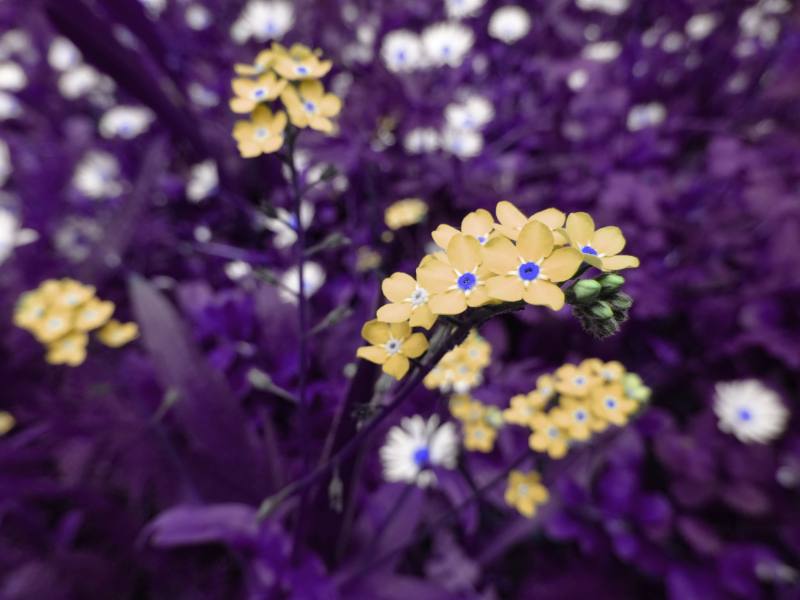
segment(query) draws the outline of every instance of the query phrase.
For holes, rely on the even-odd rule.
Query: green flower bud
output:
[[[628,310],[633,304],[633,299],[628,295],[622,292],[619,292],[607,300],[613,308],[617,310],[624,311]]]
[[[598,278],[599,283],[602,285],[602,289],[604,293],[610,293],[620,289],[625,282],[624,277],[615,273],[607,273]]]
[[[485,416],[485,420],[492,428],[498,429],[502,427],[504,423],[504,419],[502,413],[498,408],[493,406],[488,406],[486,412]]]
[[[585,279],[577,282],[571,289],[577,302],[582,303],[588,302],[596,298],[599,294],[602,288],[601,284],[597,281],[593,279]]]
[[[593,316],[599,319],[605,320],[609,319],[613,319],[614,315],[613,309],[607,302],[603,301],[599,301],[591,306],[590,311]]]

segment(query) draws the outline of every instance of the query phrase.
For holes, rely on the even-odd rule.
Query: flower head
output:
[[[362,331],[362,337],[372,345],[361,347],[356,351],[358,357],[382,366],[384,372],[397,379],[404,377],[410,367],[409,358],[418,358],[428,349],[428,341],[422,333],[412,333],[410,325],[406,322],[389,324],[378,320],[373,320],[364,324]]]
[[[332,93],[326,93],[321,82],[314,80],[307,80],[301,82],[297,88],[290,86],[286,87],[280,96],[288,112],[292,124],[301,128],[309,127],[330,134],[333,130],[333,122],[329,119],[339,114],[342,104],[340,99]]]
[[[423,66],[424,52],[421,39],[416,33],[408,30],[396,30],[387,34],[383,39],[381,50],[381,56],[385,65],[390,71],[399,73],[412,71]]]
[[[484,420],[477,421],[464,423],[463,428],[463,442],[464,446],[467,450],[488,453],[493,450],[498,431]]]
[[[619,228],[614,226],[608,226],[595,230],[594,221],[588,213],[580,212],[570,214],[566,221],[566,229],[572,246],[582,253],[584,261],[604,271],[614,271],[629,268],[639,267],[639,261],[637,257],[626,255],[619,255],[625,245],[625,239]]]
[[[483,7],[487,0],[446,0],[445,5],[447,16],[452,19],[460,19],[475,15]]]
[[[445,354],[436,366],[424,379],[424,385],[430,389],[438,389],[443,392],[454,391],[458,394],[464,394],[481,383],[483,379],[483,371],[490,361],[491,353],[491,345],[473,329],[465,341]]]
[[[461,65],[466,55],[472,48],[474,41],[474,35],[471,28],[456,22],[434,24],[428,27],[422,32],[422,41],[427,59],[431,65],[438,67],[444,66],[457,67]]]
[[[547,489],[541,484],[540,476],[537,472],[533,471],[526,473],[516,470],[510,472],[507,486],[504,497],[507,504],[517,509],[520,513],[529,518],[533,517],[536,511],[538,506],[544,503],[548,500],[549,496]]]
[[[237,141],[239,151],[244,158],[251,158],[263,154],[274,153],[282,147],[284,140],[284,132],[287,122],[286,112],[280,111],[273,115],[272,111],[267,106],[257,106],[249,120],[240,120],[234,125],[233,136]]]
[[[621,384],[610,384],[596,387],[591,393],[590,405],[593,415],[602,421],[608,422],[618,426],[621,426],[628,422],[629,417],[636,409],[638,405],[635,401],[627,397]]]
[[[384,217],[385,224],[389,229],[394,230],[416,224],[423,220],[428,212],[428,205],[422,200],[418,198],[406,198],[393,203],[385,210]]]
[[[460,231],[449,225],[443,224],[438,226],[431,234],[434,241],[442,250],[447,250],[449,244],[452,238],[459,233],[470,236],[477,240],[481,246],[486,244],[489,240],[494,229],[494,221],[490,213],[484,209],[479,209],[469,213],[462,219]]]
[[[276,210],[276,217],[262,217],[260,223],[275,234],[272,243],[276,248],[281,249],[291,246],[297,241],[297,219],[295,215],[283,208],[279,207]],[[305,201],[301,201],[300,212],[300,220],[304,228],[307,228],[312,222],[314,215],[314,205]]]
[[[103,301],[97,298],[91,298],[81,305],[74,313],[74,329],[81,331],[90,331],[98,328],[105,324],[111,317],[115,309],[114,303],[109,301]]]
[[[439,426],[439,417],[435,414],[426,421],[422,416],[416,416],[402,419],[401,424],[390,429],[385,443],[380,451],[384,480],[410,483],[425,488],[437,480],[431,467],[435,466],[452,469],[456,466],[458,451],[458,441],[454,424],[449,422]]]
[[[318,51],[314,51],[302,44],[294,44],[288,50],[279,44],[273,43],[273,51],[275,55],[274,69],[280,76],[292,81],[319,79],[330,71],[332,64],[330,60],[320,60]]]
[[[76,331],[49,343],[47,347],[48,351],[46,357],[47,362],[54,365],[61,364],[65,364],[71,366],[77,366],[83,363],[87,354],[86,350],[88,342],[88,338],[87,333]]]
[[[446,121],[449,127],[467,130],[480,130],[491,121],[494,116],[494,108],[491,102],[485,97],[476,95],[471,95],[462,101],[457,103],[452,103],[446,106],[444,112]]]
[[[571,439],[582,441],[587,440],[592,435],[592,431],[601,429],[605,426],[594,416],[587,403],[583,400],[567,397],[561,397],[559,406],[550,411],[553,422],[559,426],[562,430],[566,431]]]
[[[411,327],[419,326],[428,329],[436,322],[436,316],[432,313],[428,304],[429,296],[428,291],[419,285],[416,280],[409,275],[398,272],[383,280],[382,285],[383,294],[391,301],[377,310],[377,316],[379,320],[389,323],[396,323],[408,321]]]
[[[120,347],[137,338],[139,334],[139,329],[137,324],[133,322],[123,323],[116,320],[111,320],[101,329],[97,333],[97,337],[99,341],[107,346],[114,348]]]
[[[499,8],[493,13],[490,19],[488,30],[491,37],[502,41],[507,44],[512,44],[523,38],[529,32],[531,25],[531,19],[529,13],[519,6],[512,5]]]
[[[554,238],[549,228],[541,222],[531,221],[522,228],[516,245],[503,236],[489,241],[483,249],[484,264],[495,275],[487,281],[488,294],[492,298],[512,302],[522,300],[530,304],[547,306],[554,310],[558,310],[563,307],[565,300],[564,292],[555,284],[570,279],[577,271],[581,263],[580,253],[571,248],[559,248],[554,250]]]
[[[540,413],[533,416],[530,423],[533,431],[529,438],[529,445],[532,450],[539,452],[545,452],[552,458],[557,459],[561,458],[566,454],[569,444],[569,437],[566,431],[557,423],[552,414]]]
[[[533,417],[538,414],[545,408],[548,399],[537,391],[533,391],[526,394],[519,394],[511,398],[509,407],[503,413],[505,421],[514,424],[530,427]]]
[[[742,443],[767,443],[778,437],[785,429],[789,416],[789,412],[781,400],[778,394],[756,379],[717,383],[715,388],[714,411],[718,418],[718,427],[724,432],[734,434]]]
[[[230,102],[230,107],[233,112],[243,114],[250,113],[262,102],[274,100],[280,96],[287,84],[286,80],[278,79],[274,73],[270,72],[262,75],[255,80],[246,78],[237,78],[232,81],[232,89],[236,95]]]

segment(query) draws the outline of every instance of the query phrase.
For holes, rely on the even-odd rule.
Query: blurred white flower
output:
[[[107,152],[92,150],[85,155],[77,165],[72,181],[74,187],[81,193],[90,198],[98,200],[114,197],[120,194],[122,190],[122,186],[118,179],[120,171],[117,159]]]
[[[226,275],[233,281],[237,281],[249,275],[252,271],[251,265],[241,260],[229,262],[224,267]]]
[[[448,127],[455,128],[460,128],[470,130],[480,130],[494,118],[494,108],[491,102],[483,96],[475,95],[470,95],[460,102],[450,104],[446,106],[444,113]]]
[[[71,100],[87,95],[91,95],[101,98],[109,98],[115,88],[114,82],[106,76],[101,74],[90,65],[84,64],[64,72],[60,77],[58,84],[59,90],[64,97]]]
[[[218,172],[216,163],[213,160],[209,159],[191,167],[189,178],[186,189],[187,198],[192,202],[196,203],[200,202],[206,198],[216,190],[218,186]]]
[[[381,56],[386,67],[393,72],[407,72],[422,67],[425,60],[421,38],[414,32],[407,30],[397,30],[389,33],[384,37],[381,49]]]
[[[325,271],[319,264],[312,262],[306,262],[304,266],[304,294],[307,299],[317,292],[325,282],[326,278]],[[296,304],[299,291],[299,278],[297,266],[287,270],[280,279],[279,297],[284,301],[289,303]]]
[[[193,103],[203,108],[210,108],[218,105],[220,100],[219,96],[212,90],[197,82],[192,82],[188,87],[188,93],[189,97]]]
[[[521,39],[530,32],[531,22],[531,18],[528,12],[520,6],[513,5],[502,7],[496,10],[492,15],[489,22],[488,29],[489,35],[493,38],[500,40],[507,44],[512,44]]]
[[[211,14],[207,8],[201,4],[193,3],[186,7],[185,12],[185,20],[188,27],[196,31],[203,30],[209,27],[213,19]]]
[[[22,112],[21,107],[18,100],[12,95],[4,92],[0,92],[0,121],[18,117]]]
[[[142,107],[120,105],[112,108],[105,112],[102,116],[99,123],[99,129],[102,136],[106,138],[119,137],[125,139],[131,139],[136,137],[145,131],[154,119],[154,115],[149,109]]]
[[[662,123],[666,117],[666,109],[661,103],[655,102],[632,106],[627,117],[627,128],[631,131],[638,131],[647,128],[656,126]]]
[[[576,69],[570,73],[567,79],[567,86],[573,91],[579,91],[588,83],[589,77],[588,73],[583,69]]]
[[[0,265],[12,254],[15,247],[31,243],[38,239],[38,233],[31,229],[21,229],[19,221],[16,215],[4,207],[0,206]]]
[[[8,61],[0,63],[0,90],[18,91],[24,88],[27,84],[28,80],[24,70],[15,62]]]
[[[426,28],[421,35],[427,61],[430,65],[438,67],[443,66],[457,67],[462,64],[466,55],[472,48],[474,41],[474,35],[472,29],[459,23],[453,22],[445,22],[432,25]]]
[[[442,135],[442,150],[450,153],[460,158],[471,158],[479,155],[483,148],[484,141],[482,135],[478,131],[456,128],[446,127]]]
[[[576,4],[581,10],[588,11],[594,10],[613,15],[618,15],[624,12],[628,9],[630,3],[629,0],[576,0]]]
[[[487,0],[445,0],[446,13],[449,19],[459,19],[471,16],[477,13],[485,4]]]
[[[148,13],[151,17],[156,18],[166,9],[167,0],[139,0],[141,4],[145,7]]]
[[[231,27],[231,36],[237,43],[244,43],[252,37],[256,40],[262,42],[274,39],[279,39],[287,33],[294,23],[294,10],[291,2],[284,0],[251,0],[245,7],[239,17]]]
[[[420,414],[409,418],[402,419],[401,424],[390,429],[385,442],[380,451],[384,480],[391,482],[402,482],[416,485],[420,487],[426,487],[436,482],[436,477],[431,467],[443,467],[451,470],[456,467],[459,445],[458,438],[454,424],[449,422],[439,426],[439,417],[435,414],[426,421]]]
[[[717,23],[717,17],[712,13],[705,13],[703,14],[697,14],[688,19],[685,26],[685,32],[691,39],[698,40],[704,39],[706,37],[713,31]]]
[[[606,41],[604,42],[595,42],[584,47],[582,54],[584,58],[600,62],[609,62],[615,60],[618,56],[620,54],[621,48],[618,42],[614,41]]]
[[[81,64],[82,60],[82,56],[79,50],[71,41],[63,37],[59,36],[54,38],[49,47],[48,54],[48,63],[54,70],[61,71],[65,71]]]
[[[436,129],[428,127],[422,128],[415,128],[406,133],[403,140],[403,144],[406,151],[411,154],[423,154],[436,151],[440,145],[440,135]]]
[[[718,419],[718,427],[724,432],[734,434],[742,443],[766,443],[778,437],[785,429],[789,413],[777,393],[763,385],[760,381],[754,379],[718,383],[715,388],[714,411]]]
[[[296,218],[294,214],[282,208],[276,208],[276,218],[262,216],[259,224],[274,233],[273,244],[276,248],[281,249],[286,248],[294,244],[297,239],[297,225]],[[314,209],[313,204],[303,201],[300,208],[300,216],[302,224],[305,230],[311,224],[314,214]]]
[[[101,239],[103,232],[99,224],[93,219],[73,217],[67,220],[55,233],[54,240],[57,251],[72,262],[80,262],[86,259],[91,253],[96,243]]]

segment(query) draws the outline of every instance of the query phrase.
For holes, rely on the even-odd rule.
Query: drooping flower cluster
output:
[[[382,289],[389,302],[377,310],[377,320],[365,325],[365,333],[373,333],[376,323],[407,326],[396,330],[396,334],[409,336],[414,326],[430,330],[440,315],[454,316],[481,306],[520,302],[561,310],[567,299],[561,285],[578,275],[582,262],[607,272],[638,266],[638,258],[619,255],[626,243],[619,228],[611,226],[595,230],[591,217],[585,213],[566,214],[552,207],[527,217],[511,202],[503,201],[496,205],[496,219],[486,210],[480,209],[465,215],[459,230],[449,225],[439,225],[432,233],[433,240],[440,250],[423,257],[416,270],[416,277],[403,273],[395,273],[383,281]],[[390,329],[382,327],[380,336],[365,337],[373,346],[359,349],[358,356],[384,366],[384,371],[400,378],[408,371],[397,366],[409,364],[404,357],[404,339],[387,333]],[[416,337],[409,358],[418,358],[426,349]]]
[[[96,337],[103,344],[112,347],[119,347],[138,337],[138,326],[134,322],[124,323],[111,319],[116,307],[113,302],[101,300],[95,294],[95,288],[71,279],[66,278],[59,280],[46,280],[36,289],[25,293],[18,300],[14,315],[14,323],[19,327],[28,331],[47,348],[46,361],[51,364],[64,364],[75,366],[82,364],[86,357],[90,331],[96,331]]]
[[[461,422],[463,433],[463,445],[467,450],[488,453],[494,449],[494,444],[499,431],[505,423],[503,412],[495,406],[484,404],[468,394],[456,394],[450,398],[449,406],[451,414]]]
[[[491,360],[491,344],[476,331],[472,330],[465,341],[448,352],[442,358],[423,380],[424,385],[429,389],[437,389],[443,393],[454,392],[458,394],[465,394],[482,383],[484,370],[489,364]]]
[[[329,134],[335,129],[331,119],[340,113],[342,101],[335,95],[326,91],[320,79],[328,73],[332,66],[331,61],[321,59],[321,49],[313,50],[302,44],[294,44],[289,49],[274,41],[270,48],[259,53],[252,65],[237,64],[235,69],[238,76],[231,83],[235,96],[230,101],[230,109],[237,114],[250,114],[249,120],[239,120],[232,131],[241,155],[246,158],[277,152],[284,145],[287,122],[299,129],[309,128]],[[269,106],[278,100],[282,103],[282,109]]]

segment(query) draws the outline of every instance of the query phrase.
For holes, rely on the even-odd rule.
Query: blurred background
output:
[[[791,0],[535,0],[513,3],[491,0],[4,0],[0,5],[0,396],[5,434],[0,440],[0,595],[3,599],[82,598],[585,598],[800,598],[800,261],[800,11]],[[413,532],[463,500],[470,489],[457,473],[436,488],[415,491],[374,547],[370,541],[404,486],[383,482],[378,452],[392,418],[337,475],[340,491],[324,489],[307,505],[289,507],[262,523],[254,517],[259,501],[304,473],[325,454],[332,423],[348,423],[352,397],[369,397],[376,370],[355,366],[360,327],[379,307],[381,278],[397,270],[413,272],[439,222],[457,226],[468,211],[493,206],[508,199],[529,214],[547,207],[591,213],[598,226],[619,225],[642,267],[622,273],[635,303],[619,334],[599,342],[588,336],[570,313],[530,309],[489,322],[481,331],[493,350],[476,397],[499,407],[563,363],[593,357],[620,361],[654,390],[649,408],[636,421],[546,476],[551,499],[531,521],[507,507],[499,489],[417,540]],[[309,411],[299,411],[290,392],[298,387],[296,232],[279,209],[291,209],[281,163],[275,156],[241,159],[230,132],[237,117],[228,109],[234,63],[249,63],[274,40],[319,47],[334,65],[325,85],[344,100],[334,136],[303,132],[298,145],[302,181],[324,180],[307,195],[309,245],[320,244],[305,272],[311,312]],[[120,322],[135,322],[144,335],[119,349],[92,341],[78,366],[48,364],[42,344],[13,322],[19,297],[47,280],[68,277],[94,286]],[[489,481],[527,442],[502,434],[493,452],[463,459],[476,481]],[[730,394],[765,422],[754,433],[730,420],[717,384],[733,382]],[[403,413],[447,416],[446,396],[420,387]],[[428,213],[397,229],[386,209],[406,197],[422,199]],[[404,545],[406,551],[375,567],[363,568],[366,555]],[[291,548],[293,509],[307,525],[300,550]],[[350,426],[329,441],[339,448]]]

